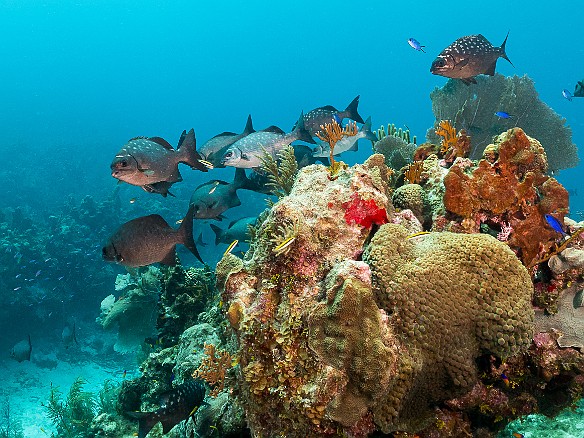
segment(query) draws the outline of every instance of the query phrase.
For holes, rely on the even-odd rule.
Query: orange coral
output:
[[[206,381],[212,388],[209,394],[210,396],[215,397],[223,390],[226,373],[228,369],[232,367],[232,357],[227,351],[221,350],[216,350],[215,345],[206,343],[204,346],[204,353],[208,356],[203,359],[201,364],[197,370],[192,374],[196,378],[200,378]]]
[[[404,172],[404,178],[411,184],[418,184],[421,180],[421,173],[423,170],[423,161],[416,161],[409,164]]]
[[[444,205],[448,211],[474,223],[486,222],[480,217],[493,218],[509,223],[513,230],[507,243],[515,251],[526,266],[530,266],[543,254],[547,254],[555,243],[558,234],[546,224],[545,215],[553,213],[560,215],[561,220],[568,210],[568,193],[556,180],[546,175],[547,163],[544,149],[538,141],[530,138],[518,127],[503,133],[485,151],[485,157],[471,170],[456,165],[452,166],[443,181],[445,186]]]
[[[340,167],[334,160],[334,147],[338,141],[339,141],[344,137],[349,137],[357,135],[358,130],[356,122],[349,122],[343,129],[341,126],[335,119],[331,122],[319,126],[323,130],[316,133],[316,136],[321,140],[328,143],[330,148],[330,156],[331,170],[332,174],[336,174]]]
[[[435,132],[438,136],[443,137],[441,141],[441,147],[440,151],[443,155],[447,153],[449,149],[456,147],[457,143],[457,135],[456,130],[449,120],[443,120],[439,122],[438,127]]]

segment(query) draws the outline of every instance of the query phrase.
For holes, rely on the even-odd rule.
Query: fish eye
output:
[[[233,156],[233,152],[228,152],[225,154],[225,158],[231,158]]]
[[[127,167],[128,165],[128,164],[127,160],[122,160],[121,163],[122,167]]]
[[[442,59],[440,59],[436,61],[436,66],[441,67],[443,67],[445,64],[445,60],[441,58]]]

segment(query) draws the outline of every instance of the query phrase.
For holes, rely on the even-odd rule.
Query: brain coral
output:
[[[396,377],[385,398],[373,408],[375,422],[386,432],[398,429],[414,431],[419,429],[422,413],[430,404],[468,390],[477,380],[476,358],[485,353],[491,353],[503,358],[516,354],[529,346],[532,338],[534,314],[531,306],[532,286],[529,274],[509,248],[491,236],[479,234],[432,233],[408,239],[408,231],[396,224],[386,224],[375,234],[363,257],[371,266],[374,290],[379,307],[387,312],[395,333],[408,348],[410,359],[401,376]]]

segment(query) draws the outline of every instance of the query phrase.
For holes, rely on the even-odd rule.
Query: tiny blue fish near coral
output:
[[[408,40],[408,44],[413,48],[418,51],[421,51],[425,53],[426,52],[422,49],[427,46],[422,45],[419,41],[418,41],[414,38],[409,38]]]

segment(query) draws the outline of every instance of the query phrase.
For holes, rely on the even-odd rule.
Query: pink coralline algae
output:
[[[380,225],[387,223],[387,213],[384,207],[379,207],[373,199],[363,199],[355,192],[351,197],[350,201],[343,203],[342,206],[345,210],[345,219],[348,224],[356,223],[366,228],[371,228],[373,224]]]

